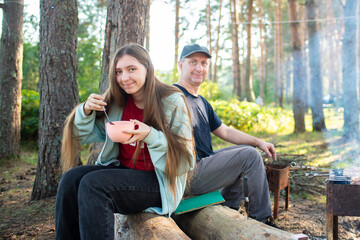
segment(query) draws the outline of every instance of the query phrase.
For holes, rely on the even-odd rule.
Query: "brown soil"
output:
[[[326,240],[326,208],[325,203],[321,203],[317,200],[303,199],[299,198],[297,199],[290,199],[290,207],[288,211],[284,211],[285,201],[280,202],[280,213],[278,218],[275,222],[277,226],[284,230],[294,233],[305,233],[310,239],[317,240],[321,239]],[[349,239],[353,240],[360,239],[360,217],[353,217],[345,216],[347,217],[338,216],[339,232],[339,239]]]
[[[0,239],[42,239],[44,240],[55,239],[54,217],[54,207],[55,197],[39,201],[30,202],[33,183],[35,178],[36,169],[33,165],[25,164],[27,163],[16,162],[16,165],[12,164],[8,166],[1,167],[0,188]]]
[[[16,165],[1,167],[0,170],[1,175],[0,180],[0,239],[55,239],[54,217],[54,203],[55,199],[51,198],[34,202],[30,202],[31,192],[36,170],[34,166],[28,164],[16,162]],[[284,197],[281,197],[279,218],[276,221],[276,225],[284,230],[296,233],[302,233],[306,234],[312,239],[326,239],[325,235],[326,221],[324,196],[312,195],[306,195],[306,197],[301,197],[295,193],[291,193],[289,212],[284,211]],[[360,239],[360,217],[339,217],[339,233],[340,239]]]

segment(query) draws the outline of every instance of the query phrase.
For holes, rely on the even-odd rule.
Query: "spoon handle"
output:
[[[109,123],[113,125],[113,124],[110,120],[107,114],[106,110],[104,106],[102,106],[104,112],[107,118]]]

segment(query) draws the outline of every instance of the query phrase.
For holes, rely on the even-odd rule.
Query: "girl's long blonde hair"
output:
[[[146,80],[144,86],[144,113],[143,122],[148,125],[164,133],[168,143],[166,155],[166,162],[165,175],[169,182],[172,192],[175,193],[176,181],[176,176],[184,173],[179,169],[187,164],[192,165],[195,157],[193,135],[183,137],[176,134],[171,130],[170,124],[166,121],[162,99],[176,92],[181,92],[177,87],[165,84],[158,80],[154,74],[154,68],[150,57],[147,51],[141,45],[130,43],[117,50],[111,62],[109,70],[109,87],[104,95],[105,101],[107,104],[106,110],[110,113],[112,102],[124,109],[128,96],[128,94],[120,87],[116,81],[115,69],[117,61],[124,55],[128,55],[137,59],[147,70]],[[61,159],[64,172],[74,167],[75,160],[74,156],[80,151],[78,139],[74,131],[74,126],[75,108],[66,120],[63,134],[62,151]],[[142,143],[138,143],[133,158],[134,163],[137,161]],[[190,129],[192,127],[189,109],[187,108],[187,112],[174,111],[174,114],[188,114],[190,122],[185,124],[189,124]]]

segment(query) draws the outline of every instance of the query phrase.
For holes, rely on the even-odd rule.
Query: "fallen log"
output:
[[[148,213],[138,213],[140,214],[126,215],[118,214],[114,214],[115,222],[115,240],[133,240],[137,239],[148,240],[153,239],[166,240],[171,239],[188,240],[190,239],[176,224],[173,219],[164,216],[160,216],[156,214]]]
[[[300,238],[295,234],[271,227],[252,219],[250,219],[236,211],[220,205],[214,205],[192,212],[180,215],[172,215],[173,219],[149,213],[142,213],[131,215],[114,214],[115,220],[115,240],[129,240],[142,239],[146,240],[153,239],[183,239],[206,240],[210,239],[215,240],[219,239],[234,240],[250,239],[253,240],[261,240],[265,239],[272,240],[301,239],[308,239],[306,238]]]
[[[174,220],[183,231],[192,239],[200,240],[211,239],[218,239],[237,240],[244,239],[261,240],[265,239],[274,240],[297,239],[298,238],[292,238],[294,234],[269,226],[252,219],[247,219],[247,217],[232,209],[219,205],[210,206],[200,210],[180,215],[173,216]]]

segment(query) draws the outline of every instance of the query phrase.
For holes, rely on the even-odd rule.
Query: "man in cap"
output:
[[[192,178],[189,191],[191,195],[198,195],[213,191],[218,189],[222,189],[222,194],[225,200],[223,204],[238,211],[242,198],[248,198],[248,213],[250,217],[267,224],[275,226],[272,219],[271,203],[265,170],[261,155],[255,147],[257,147],[266,153],[270,157],[276,160],[276,153],[273,144],[269,143],[223,124],[208,101],[198,93],[201,85],[207,78],[211,55],[206,47],[199,46],[197,43],[191,45],[187,45],[183,48],[178,65],[181,73],[179,82],[175,85],[183,91],[187,99],[191,114],[197,155],[197,166]],[[222,139],[236,145],[213,151],[211,140],[211,133]],[[247,183],[245,187],[244,182]]]

